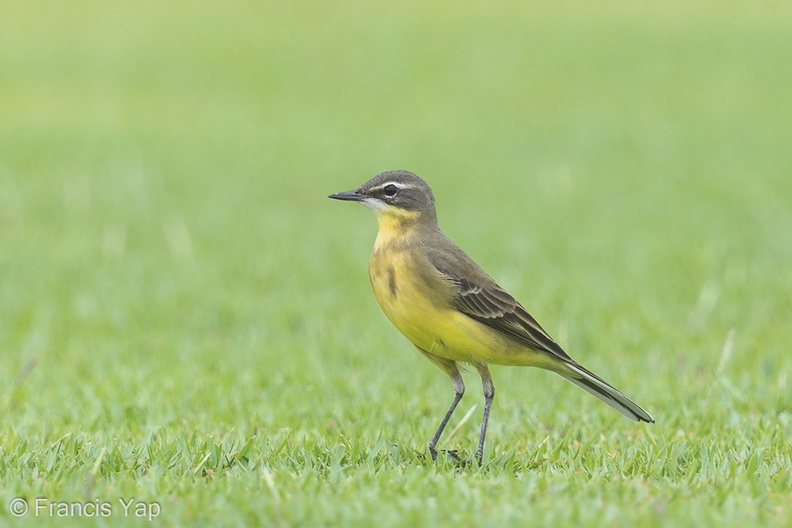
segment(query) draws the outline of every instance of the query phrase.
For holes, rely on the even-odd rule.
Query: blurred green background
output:
[[[792,276],[792,34],[789,2],[507,2],[142,2],[15,2],[0,8],[0,472],[4,505],[16,495],[66,500],[138,494],[165,503],[163,516],[175,525],[203,521],[326,525],[342,521],[383,526],[443,521],[521,523],[528,502],[543,521],[642,524],[681,522],[742,526],[750,520],[785,526],[792,501],[787,470],[792,404],[788,378]],[[530,468],[462,476],[440,469],[370,466],[367,454],[383,439],[420,452],[451,398],[450,385],[386,322],[369,291],[366,265],[376,226],[367,210],[326,200],[326,194],[355,187],[380,171],[399,168],[414,170],[434,186],[443,229],[526,306],[575,358],[622,389],[656,416],[656,426],[635,426],[554,376],[529,369],[493,369],[498,392],[492,418],[490,457],[509,456]],[[459,417],[478,403],[479,411],[443,444],[472,452],[480,409],[479,383],[473,375]],[[623,473],[631,444],[647,455],[638,484],[609,491]],[[317,461],[340,446],[347,486],[325,477]],[[235,466],[214,455],[200,467],[203,445],[251,453]],[[596,460],[579,455],[582,446],[615,456],[614,466],[597,477]],[[395,481],[403,482],[415,478],[381,506]],[[316,474],[315,489],[293,482]],[[563,451],[540,454],[546,439]],[[421,500],[436,489],[442,506]],[[498,495],[479,496],[497,480]],[[751,467],[752,446],[764,446]],[[544,492],[532,496],[526,478]]]

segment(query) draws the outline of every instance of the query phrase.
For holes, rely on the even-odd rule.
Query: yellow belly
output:
[[[407,250],[374,251],[370,265],[370,279],[375,296],[383,311],[396,328],[418,347],[432,354],[449,360],[483,364],[493,363],[498,364],[550,367],[548,354],[536,352],[510,339],[489,327],[469,317],[453,308],[448,301],[451,285],[445,283],[438,273],[432,283],[432,274],[420,273],[420,266],[429,265],[416,260],[421,256],[413,255]]]

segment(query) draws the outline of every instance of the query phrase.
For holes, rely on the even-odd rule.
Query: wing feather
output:
[[[547,333],[531,315],[509,294],[493,282],[486,286],[474,283],[470,280],[455,273],[447,268],[435,265],[442,275],[456,286],[456,295],[452,301],[455,308],[470,317],[535,350],[547,352],[567,361],[573,361],[564,351]]]
[[[563,361],[568,367],[567,371],[556,370],[559,374],[633,420],[638,421],[655,422],[651,415],[625,395],[606,382],[571,359],[526,310],[523,306],[502,288],[460,249],[449,240],[439,247],[425,249],[430,262],[445,281],[451,285],[451,303],[455,308],[469,317],[532,349],[546,353]]]

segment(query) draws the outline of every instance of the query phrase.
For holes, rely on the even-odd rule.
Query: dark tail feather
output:
[[[567,367],[573,372],[569,373],[558,373],[564,378],[588,392],[634,421],[639,422],[643,421],[653,423],[655,419],[644,409],[618,390],[597,376],[580,365],[567,363]]]

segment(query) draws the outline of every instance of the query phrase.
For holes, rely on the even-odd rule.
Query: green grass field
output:
[[[660,2],[355,3],[141,2],[122,4],[18,2],[2,7],[0,33],[0,526],[144,526],[135,514],[154,515],[158,526],[792,526],[792,173],[792,35],[789,3]],[[352,188],[382,170],[413,169],[433,185],[445,231],[517,297],[576,359],[630,395],[656,417],[655,425],[636,425],[556,375],[534,369],[492,367],[497,390],[484,466],[457,467],[449,458],[432,463],[419,457],[453,396],[449,381],[390,326],[369,292],[367,261],[377,227],[368,210],[325,199],[329,193]],[[476,373],[465,374],[468,390],[440,446],[473,456],[483,401]],[[63,516],[63,503],[73,503],[104,517]]]

